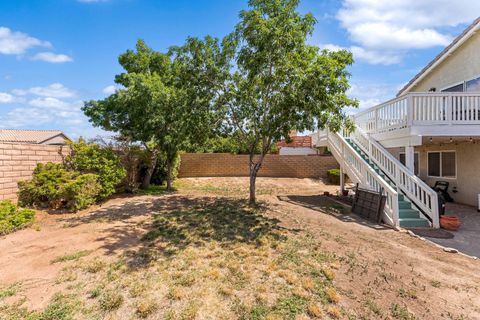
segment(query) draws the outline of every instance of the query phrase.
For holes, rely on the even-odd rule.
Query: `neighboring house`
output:
[[[296,131],[292,131],[290,134],[290,138],[291,142],[287,143],[287,140],[282,140],[277,143],[278,150],[280,155],[314,155],[318,154],[318,150],[312,147],[312,136],[298,136]]]
[[[387,202],[384,214],[384,221],[397,226],[439,226],[439,216],[438,194],[430,188],[438,181],[445,181],[449,183],[448,192],[456,202],[477,207],[480,191],[480,33],[480,17],[471,25],[403,88],[399,92],[396,98],[356,114],[352,116],[357,127],[350,135],[328,133],[327,137],[328,145],[344,172],[355,182],[367,188],[383,191],[387,198]]]
[[[61,131],[53,130],[20,130],[0,129],[0,142],[19,143],[37,144],[52,145],[64,145],[66,141],[72,140]]]

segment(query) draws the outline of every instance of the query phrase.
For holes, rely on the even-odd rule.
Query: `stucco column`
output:
[[[415,173],[414,162],[414,147],[412,146],[406,146],[405,149],[405,164],[408,169],[413,173]]]

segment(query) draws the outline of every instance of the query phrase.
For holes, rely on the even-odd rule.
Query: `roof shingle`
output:
[[[0,142],[12,142],[25,143],[40,144],[57,136],[62,135],[67,139],[69,138],[61,131],[57,130],[18,130],[4,129],[0,129]]]

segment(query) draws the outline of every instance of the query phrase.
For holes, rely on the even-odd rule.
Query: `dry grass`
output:
[[[337,261],[333,254],[323,252],[313,237],[307,234],[296,234],[279,226],[278,221],[267,217],[268,206],[264,205],[254,208],[248,207],[244,201],[231,198],[205,198],[175,210],[166,210],[153,216],[149,230],[143,235],[143,246],[135,251],[126,251],[121,258],[108,260],[98,257],[89,258],[78,253],[58,258],[56,262],[73,261],[60,275],[59,281],[71,283],[63,292],[82,302],[78,306],[70,309],[65,317],[84,319],[108,317],[123,319],[135,318],[188,319],[216,318],[221,319],[306,319],[319,317],[329,305],[338,301],[331,275],[321,270],[328,270],[330,263]],[[329,298],[324,298],[328,289],[336,294]],[[5,311],[0,310],[1,316]]]

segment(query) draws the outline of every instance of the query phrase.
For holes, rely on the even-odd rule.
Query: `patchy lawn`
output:
[[[171,194],[150,194],[111,200],[104,205],[73,215],[39,215],[39,232],[28,228],[0,239],[0,319],[317,319],[475,319],[480,317],[480,262],[459,255],[450,254],[405,234],[367,224],[351,215],[336,204],[318,199],[315,195],[336,189],[317,181],[296,179],[259,179],[260,206],[254,209],[246,207],[247,178],[214,178],[208,179],[181,179],[178,183],[179,192]]]

